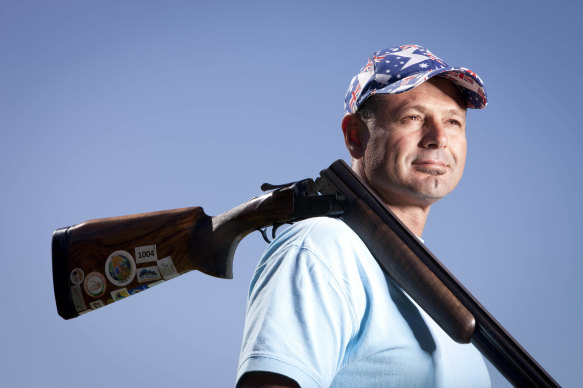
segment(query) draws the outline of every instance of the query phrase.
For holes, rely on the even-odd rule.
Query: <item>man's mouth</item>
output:
[[[411,164],[416,165],[431,166],[442,167],[446,167],[447,163],[442,160],[438,159],[418,159],[420,160],[416,160]]]
[[[432,175],[442,175],[446,173],[447,169],[447,163],[441,160],[433,159],[424,159],[422,160],[415,160],[412,164],[414,168],[418,171],[426,173]]]

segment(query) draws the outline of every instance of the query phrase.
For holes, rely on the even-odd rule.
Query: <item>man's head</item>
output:
[[[433,203],[453,190],[461,178],[465,163],[466,151],[466,137],[465,132],[466,108],[483,108],[487,101],[481,80],[472,72],[463,68],[451,68],[427,50],[417,46],[408,45],[376,52],[351,83],[346,99],[345,109],[347,113],[342,122],[346,145],[352,157],[354,171],[378,192],[387,204],[398,206],[415,206],[427,208]]]

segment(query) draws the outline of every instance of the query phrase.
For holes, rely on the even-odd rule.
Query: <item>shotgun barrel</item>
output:
[[[342,160],[337,160],[328,169],[322,170],[320,180],[316,182],[322,193],[341,192],[346,198],[346,210],[341,217],[363,240],[383,270],[433,318],[452,339],[463,343],[472,342],[480,351],[513,385],[520,387],[559,387],[559,385],[446,268],[383,203],[373,190],[367,187]]]

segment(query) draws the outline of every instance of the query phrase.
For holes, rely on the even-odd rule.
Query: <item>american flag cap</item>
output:
[[[365,66],[361,68],[360,73],[353,77],[346,95],[344,109],[346,113],[354,113],[369,96],[376,94],[395,94],[407,91],[417,86],[433,77],[438,76],[448,79],[458,86],[466,102],[467,108],[482,109],[487,105],[487,97],[483,83],[477,74],[464,67],[451,67],[427,49],[418,45],[405,45],[377,51],[369,58]]]

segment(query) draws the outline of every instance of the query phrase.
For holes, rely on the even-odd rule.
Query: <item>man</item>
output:
[[[460,345],[451,340],[393,281],[386,277],[364,244],[354,232],[340,220],[328,218],[313,218],[291,226],[270,245],[258,265],[250,286],[246,321],[238,375],[238,387],[478,387],[491,385],[482,356],[472,345]],[[463,68],[452,68],[423,47],[408,45],[377,51],[351,82],[345,101],[345,115],[342,122],[345,143],[352,160],[352,168],[412,232],[421,237],[431,205],[451,191],[461,179],[466,157],[466,108],[484,108],[487,101],[481,80],[472,72]]]

